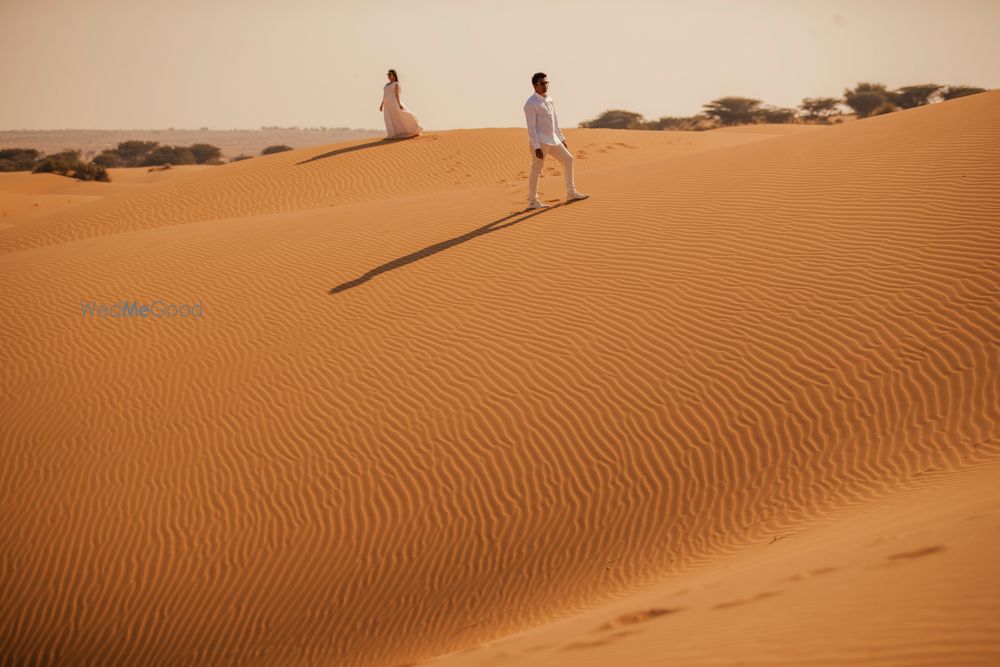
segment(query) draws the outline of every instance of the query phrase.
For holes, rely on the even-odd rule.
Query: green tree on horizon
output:
[[[194,157],[195,163],[197,164],[216,163],[221,160],[222,153],[220,148],[210,144],[204,143],[191,144],[189,148]]]
[[[932,103],[932,99],[945,86],[938,84],[929,83],[927,84],[905,86],[895,89],[889,93],[889,101],[896,107],[902,109],[914,108]]]
[[[786,124],[791,122],[797,118],[797,110],[793,108],[766,106],[756,111],[754,115],[754,120],[761,123],[782,124]]]
[[[80,159],[81,151],[77,149],[67,149],[61,152],[49,155],[37,161],[32,169],[33,173],[52,173],[87,181],[111,181],[104,166],[93,164],[85,164]]]
[[[716,120],[723,125],[751,124],[756,120],[761,101],[756,99],[732,96],[717,99],[703,106],[705,115]]]
[[[167,164],[178,165],[195,164],[195,158],[191,148],[185,146],[158,146],[145,157],[140,166],[162,166]]]
[[[126,166],[125,161],[119,152],[114,149],[105,149],[91,160],[91,163],[107,168],[118,168]]]
[[[121,156],[125,166],[131,167],[140,166],[149,154],[159,146],[159,142],[153,141],[127,140],[129,141],[120,142],[114,150]]]
[[[604,112],[593,120],[580,123],[579,126],[583,128],[631,129],[641,129],[644,124],[643,115],[638,113],[622,110],[609,110]]]
[[[804,98],[798,108],[806,114],[806,118],[810,120],[820,120],[825,121],[837,111],[837,106],[841,103],[841,99],[829,97],[819,97],[817,98]]]
[[[853,89],[844,89],[844,104],[854,110],[858,118],[865,118],[889,101],[889,93],[885,85],[880,83],[861,82]]]
[[[983,88],[961,85],[955,86],[945,86],[940,93],[941,100],[949,100],[980,93],[988,91]]]
[[[25,171],[31,171],[41,152],[35,149],[19,148],[10,148],[8,149],[0,149],[0,172]]]

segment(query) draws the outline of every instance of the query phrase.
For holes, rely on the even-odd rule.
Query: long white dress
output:
[[[388,139],[414,137],[421,133],[422,129],[416,116],[397,101],[396,92],[399,86],[399,82],[391,81],[384,86],[383,111]]]

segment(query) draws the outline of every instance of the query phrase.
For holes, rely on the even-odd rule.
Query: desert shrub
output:
[[[159,146],[159,142],[153,141],[146,141],[131,140],[119,143],[115,150],[122,158],[124,162],[124,166],[132,167],[141,166],[149,155]]]
[[[930,83],[917,85],[906,86],[890,91],[888,97],[890,102],[895,105],[898,109],[908,109],[926,105],[931,103],[935,97],[944,86],[937,84]]]
[[[870,116],[876,116],[894,112],[898,110],[898,109],[893,103],[889,102],[885,102],[877,108],[870,113]]]
[[[861,82],[853,89],[844,89],[844,103],[855,111],[859,119],[869,116],[876,109],[890,101],[890,95],[884,84]]]
[[[185,146],[159,146],[149,153],[142,162],[141,166],[157,166],[169,163],[173,165],[195,164],[195,159],[191,149]]]
[[[585,128],[631,129],[640,129],[643,125],[643,118],[642,114],[623,110],[608,110],[601,114],[594,120],[581,122],[578,127]]]
[[[78,165],[72,176],[80,180],[89,181],[98,181],[109,182],[110,180],[105,167],[91,163]]]
[[[106,168],[116,168],[126,166],[125,160],[117,150],[113,149],[109,149],[101,152],[92,159],[90,163]]]
[[[796,109],[775,107],[765,107],[757,110],[754,114],[754,118],[757,122],[764,123],[772,123],[777,124],[793,122],[796,118],[797,114]]]
[[[723,125],[729,125],[746,124],[754,122],[761,101],[749,98],[729,96],[717,99],[703,106],[705,115],[716,120]]]
[[[986,92],[986,89],[975,87],[961,85],[957,86],[947,86],[942,89],[939,94],[942,100],[949,100],[970,95]]]
[[[109,182],[110,179],[104,166],[92,163],[87,164],[80,161],[80,150],[69,150],[47,156],[37,161],[32,171],[36,173],[52,173],[67,176],[86,181],[100,181]]]
[[[66,175],[70,172],[75,170],[82,164],[80,158],[81,151],[77,150],[66,150],[61,152],[49,155],[37,161],[32,170],[35,173],[54,173]]]
[[[841,102],[839,98],[823,97],[817,98],[804,98],[798,108],[805,114],[807,119],[811,120],[828,121],[829,117],[837,112],[837,107]]]
[[[12,148],[10,149],[0,149],[0,161],[4,161],[5,167],[0,169],[0,171],[30,171],[33,167],[40,154],[38,150],[34,149],[18,148]]]
[[[268,155],[288,151],[293,150],[293,148],[289,146],[285,145],[273,145],[265,148],[261,151],[261,155]]]
[[[197,143],[191,145],[189,148],[194,158],[196,164],[203,164],[215,162],[221,159],[221,149],[213,145],[205,143]]]
[[[242,154],[229,159],[230,163],[244,160],[251,159],[253,156]]]
[[[61,166],[51,159],[44,158],[38,161],[37,161],[32,170],[33,173],[58,173]],[[65,173],[66,169],[62,171]]]

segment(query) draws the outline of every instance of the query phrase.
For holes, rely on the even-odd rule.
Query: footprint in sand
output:
[[[941,545],[937,545],[913,551],[894,554],[887,557],[890,562],[898,562],[904,560],[911,560],[942,552],[946,549]]]
[[[725,609],[746,604],[780,595],[780,592],[774,591],[768,591],[766,592],[760,593],[750,598],[739,599],[718,604],[713,606],[712,609],[717,610]]]
[[[653,608],[631,613],[620,616],[597,628],[594,632],[604,632],[622,627],[644,622],[667,615],[674,614],[684,610],[682,608]]]
[[[805,580],[812,577],[820,576],[838,571],[840,569],[836,567],[825,567],[811,570],[806,573],[799,573],[781,580],[779,583],[804,581]]]
[[[575,642],[564,646],[562,650],[574,650],[579,649],[594,648],[607,645],[613,642],[613,641],[636,633],[638,631],[623,631],[600,640]]]

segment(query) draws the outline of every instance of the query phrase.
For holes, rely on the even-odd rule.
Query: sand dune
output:
[[[997,657],[996,624],[1000,609],[995,563],[1000,556],[1000,498],[996,492],[997,462],[977,458],[974,465],[959,475],[927,472],[918,487],[825,519],[822,524],[796,528],[752,548],[738,558],[723,560],[669,580],[640,593],[482,647],[421,663],[429,666],[480,665],[734,665],[874,664],[879,665],[992,665]]]
[[[196,178],[170,179],[137,195],[111,198],[6,236],[0,236],[0,248],[3,252],[98,235],[162,226],[330,207],[351,203],[364,203],[488,186],[494,191],[504,188],[521,192],[528,175],[526,135],[520,129],[439,132],[403,142],[370,139],[317,149],[300,149],[216,167]],[[731,146],[767,137],[775,126],[765,126],[763,136],[729,136],[721,133],[635,132],[609,130],[570,131],[568,135],[577,153],[581,175],[614,166],[637,165],[666,157]],[[556,165],[547,167],[548,176],[560,173]],[[809,126],[798,130],[808,132],[823,128]],[[122,175],[111,173],[116,181]]]
[[[98,201],[108,196],[134,192],[149,184],[158,183],[211,168],[203,165],[177,166],[169,170],[159,170],[151,171],[147,168],[118,168],[108,169],[111,182],[82,181],[54,174],[34,174],[27,172],[0,173],[0,229],[30,220],[34,223],[39,218],[86,203]]]
[[[583,615],[481,650],[440,658],[441,664],[531,664],[522,651],[540,645],[538,664],[651,664],[667,644],[688,664],[730,664],[737,649],[763,646],[813,664],[979,664],[998,659],[996,502],[983,500],[999,479],[997,263],[1000,236],[1000,91],[842,125],[785,132],[658,133],[575,130],[567,138],[582,153],[577,183],[592,200],[524,213],[524,142],[520,130],[447,131],[404,142],[323,146],[236,163],[91,202],[0,231],[3,320],[0,509],[5,517],[0,653],[16,663],[400,665],[458,651],[590,607]],[[133,299],[203,303],[203,319],[143,321],[84,318],[79,301]],[[827,633],[821,619],[758,641],[752,630],[807,613],[838,592]],[[898,632],[853,634],[866,614]],[[901,540],[865,552],[866,541],[897,529]],[[561,196],[561,177],[543,178],[545,199]],[[688,586],[693,601],[664,599]],[[962,512],[986,517],[956,527]],[[889,597],[872,605],[879,581]]]

